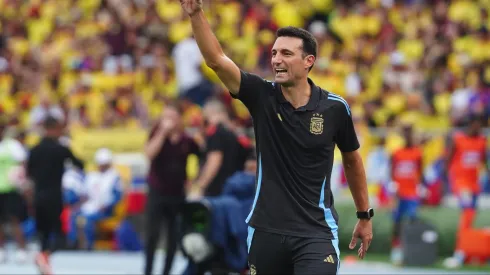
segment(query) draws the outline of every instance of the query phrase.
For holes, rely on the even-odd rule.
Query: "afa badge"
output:
[[[311,119],[310,126],[310,131],[312,134],[319,135],[323,133],[323,126],[324,122],[323,115],[318,113],[314,113]]]

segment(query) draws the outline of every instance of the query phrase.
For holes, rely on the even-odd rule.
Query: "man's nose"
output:
[[[275,66],[280,65],[282,62],[282,58],[278,57],[273,57],[272,60],[272,64]]]

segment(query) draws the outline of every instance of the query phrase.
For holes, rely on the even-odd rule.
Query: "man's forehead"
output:
[[[293,50],[302,49],[303,47],[303,43],[301,39],[300,38],[292,37],[278,37],[275,42],[272,49],[275,50],[279,51],[284,50]]]

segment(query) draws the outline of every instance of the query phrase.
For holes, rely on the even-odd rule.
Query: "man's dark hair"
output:
[[[59,126],[60,123],[59,122],[57,119],[51,116],[47,116],[44,121],[43,123],[44,129],[48,130],[53,129],[54,129]]]
[[[301,39],[303,43],[302,49],[305,57],[307,55],[313,55],[316,59],[317,55],[317,42],[315,38],[311,33],[304,29],[290,26],[278,29],[276,33],[276,37],[293,37]],[[314,64],[309,68],[309,72],[313,68]]]

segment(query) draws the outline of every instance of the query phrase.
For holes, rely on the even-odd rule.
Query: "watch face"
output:
[[[369,217],[373,217],[374,215],[374,211],[371,207],[368,211],[369,215]]]

